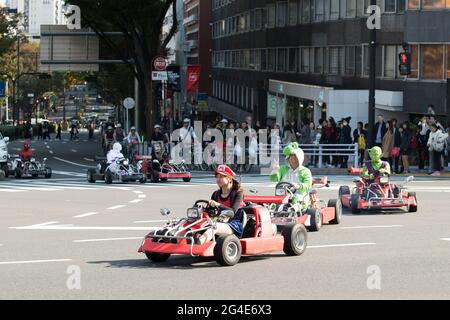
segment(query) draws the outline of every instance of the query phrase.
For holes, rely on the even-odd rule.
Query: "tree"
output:
[[[83,25],[90,27],[123,61],[139,82],[139,107],[140,120],[139,127],[146,132],[147,137],[150,136],[158,115],[158,108],[153,102],[153,91],[151,75],[152,61],[155,56],[165,53],[168,44],[176,32],[178,27],[177,19],[173,19],[173,23],[167,36],[163,36],[162,29],[167,14],[172,7],[173,14],[176,18],[176,0],[99,0],[95,1],[89,0],[68,0],[69,4],[80,6]],[[104,34],[109,31],[122,32],[125,47],[118,46],[118,42]]]
[[[0,8],[0,60],[5,56],[3,55],[10,53],[14,49],[14,45],[16,41],[18,27],[20,15],[10,15],[6,8]]]

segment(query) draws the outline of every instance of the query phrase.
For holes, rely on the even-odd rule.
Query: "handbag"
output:
[[[394,147],[392,150],[392,156],[395,157],[399,157],[400,155],[400,148],[398,147]]]

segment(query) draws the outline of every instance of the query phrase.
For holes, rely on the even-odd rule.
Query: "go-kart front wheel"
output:
[[[89,169],[87,172],[87,179],[89,183],[94,183],[96,182],[95,177],[95,173],[96,173],[95,169]]]
[[[44,176],[46,179],[50,179],[52,176],[52,169],[47,167],[45,170],[45,174]]]
[[[359,201],[360,197],[359,194],[353,194],[351,198],[351,206],[352,212],[353,214],[357,214],[361,212],[361,210],[359,208]]]
[[[327,207],[331,207],[335,208],[335,218],[329,222],[331,223],[329,224],[335,224],[333,225],[340,224],[342,216],[342,203],[340,199],[331,199],[333,200],[329,200]]]
[[[170,258],[171,254],[163,253],[158,253],[146,252],[145,254],[149,260],[155,263],[161,263],[165,262]]]
[[[233,266],[237,264],[240,260],[242,252],[242,249],[240,241],[235,235],[229,235],[225,236],[222,236],[217,239],[216,244],[214,248],[214,256],[216,260],[220,265],[225,266]]]
[[[309,209],[308,209],[307,213],[310,217],[310,227],[308,227],[308,230],[314,232],[319,232],[322,226],[322,215],[320,209],[315,208],[311,208]]]
[[[15,177],[16,179],[20,179],[23,175],[23,170],[20,168],[16,168],[15,171]]]
[[[408,194],[408,198],[413,197],[414,197],[416,204],[417,205],[409,205],[408,208],[408,212],[413,213],[417,212],[418,209],[417,204],[417,197],[415,192],[409,192]]]
[[[147,182],[147,178],[144,174],[139,180],[140,185],[141,184],[145,184]]]
[[[183,178],[183,181],[186,182],[190,182],[191,180],[191,178]]]
[[[105,174],[105,183],[108,184],[112,184],[113,182],[113,177],[111,172],[109,171],[108,170]]]
[[[284,246],[283,251],[289,256],[298,256],[304,253],[306,249],[307,245],[307,233],[306,229],[303,225],[299,224],[289,224],[284,226],[282,230],[282,235],[284,238]]]

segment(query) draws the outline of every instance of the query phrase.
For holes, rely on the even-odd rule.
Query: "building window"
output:
[[[277,5],[277,27],[284,27],[286,26],[287,14],[287,2],[278,2]]]
[[[356,0],[347,0],[346,3],[346,17],[348,18],[352,18],[356,17]]]
[[[298,48],[290,48],[289,51],[289,72],[294,72],[295,74],[298,70],[297,66],[298,56]]]
[[[320,75],[323,71],[323,49],[321,48],[314,48],[314,73],[319,73]]]
[[[333,75],[337,75],[339,72],[339,51],[337,47],[331,47],[333,48],[329,48],[329,73]]]
[[[310,70],[310,65],[309,52],[309,48],[302,48],[301,51],[302,51],[301,66],[301,72],[306,73],[308,73]]]
[[[268,69],[267,64],[267,51],[266,49],[262,49],[261,52],[261,70],[264,71]]]
[[[314,22],[319,22],[324,21],[324,0],[311,0],[311,9],[312,15],[311,13]]]
[[[384,3],[384,12],[392,13],[396,11],[396,0],[385,0]]]
[[[287,63],[286,59],[287,55],[287,49],[278,49],[277,54],[277,72],[286,72],[287,70]]]
[[[339,18],[339,13],[340,5],[339,1],[334,0],[336,1],[331,0],[330,5],[330,20],[338,20]],[[342,0],[340,1],[343,2]]]
[[[406,0],[398,0],[398,5],[397,12],[404,12],[406,7]]]
[[[289,2],[289,12],[288,10],[289,18],[289,25],[292,26],[297,25],[298,7],[298,1],[296,0],[292,0],[290,1]]]
[[[426,80],[442,80],[444,77],[444,45],[422,45],[422,58],[421,62],[422,70],[422,78]]]
[[[407,77],[413,79],[418,79],[419,77],[419,46],[417,45],[410,45],[409,50],[409,51],[411,54],[411,74]]]
[[[311,1],[315,1],[313,0],[303,0],[302,3],[302,22],[303,24],[307,24],[310,23],[311,19]]]
[[[345,66],[346,64],[345,73],[347,75],[355,75],[355,47],[353,46],[348,46],[350,47],[346,47],[346,61]]]
[[[268,18],[267,27],[269,28],[273,28],[275,27],[276,13],[276,9],[275,4],[269,4],[267,10],[268,14]]]
[[[361,47],[360,45],[356,47],[355,52],[355,75],[359,77],[361,77],[362,73],[362,63],[363,59],[362,54],[362,45]]]
[[[267,56],[267,70],[270,71],[274,71],[275,69],[275,57],[276,59],[275,53],[275,49],[268,49]]]
[[[388,45],[384,47],[384,77],[389,78],[394,78],[395,76],[396,64],[397,59],[396,55],[396,51],[397,47],[395,46]]]
[[[260,30],[262,27],[262,9],[256,9],[255,18],[255,29]]]
[[[445,5],[445,0],[423,0],[423,8],[426,9],[436,9],[445,8],[446,4]]]

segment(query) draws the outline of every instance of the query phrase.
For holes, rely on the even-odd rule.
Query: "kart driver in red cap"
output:
[[[209,202],[209,206],[217,208],[221,211],[227,210],[227,215],[221,215],[220,218],[225,220],[229,219],[228,222],[218,222],[217,225],[216,234],[220,236],[235,234],[240,239],[244,233],[242,221],[243,217],[243,212],[241,208],[244,206],[243,197],[243,190],[239,182],[235,179],[236,175],[231,168],[225,165],[219,165],[215,172],[216,182],[219,188],[218,190],[214,192]],[[213,239],[214,234],[213,234],[212,230],[208,230],[196,240],[197,244],[202,244]],[[234,213],[232,216],[230,212]]]
[[[31,160],[31,159],[34,155],[34,153],[30,146],[30,142],[27,140],[25,140],[23,145],[23,149],[19,151],[19,155],[21,159],[23,162],[27,162]]]

